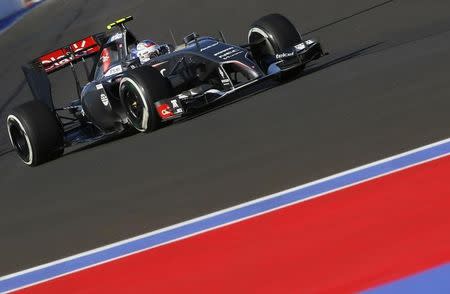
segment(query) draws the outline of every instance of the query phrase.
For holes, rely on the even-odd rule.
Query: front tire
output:
[[[263,17],[256,21],[252,24],[248,34],[248,42],[251,44],[257,42],[262,39],[265,39],[265,41],[255,46],[251,50],[254,58],[264,70],[267,70],[270,64],[276,61],[275,55],[284,53],[296,45],[302,42],[302,37],[294,25],[284,16],[280,14],[271,14]],[[297,72],[303,68],[300,66],[292,69],[292,72]]]
[[[119,92],[122,105],[124,108],[129,122],[138,132],[151,132],[156,130],[161,127],[161,119],[154,104],[159,100],[172,97],[173,90],[169,80],[161,75],[159,71],[149,66],[144,66],[128,72],[123,76],[119,88]]]
[[[23,162],[29,166],[36,166],[56,158],[62,155],[64,151],[64,134],[61,125],[57,119],[55,114],[42,103],[38,101],[30,101],[15,108],[7,117],[7,127],[10,140],[18,155]]]

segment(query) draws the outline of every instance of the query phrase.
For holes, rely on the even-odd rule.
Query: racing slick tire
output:
[[[34,100],[16,107],[7,117],[7,127],[10,140],[18,155],[25,164],[29,166],[36,166],[57,158],[63,154],[64,150],[64,131],[59,121],[54,113],[45,105],[41,102]]]
[[[120,99],[127,116],[129,122],[137,131],[145,133],[154,131],[162,126],[161,119],[154,104],[158,100],[172,97],[173,90],[169,80],[163,76],[159,71],[150,66],[144,66],[125,73],[120,83],[119,90]]]
[[[259,19],[252,24],[248,34],[248,40],[250,44],[254,43],[265,37],[266,41],[251,48],[252,54],[255,59],[265,71],[267,69],[268,65],[277,60],[273,60],[275,55],[284,53],[285,51],[302,42],[302,37],[294,25],[284,16],[280,14],[269,14]],[[289,72],[282,75],[283,78],[297,74],[305,67],[303,66],[293,67]]]

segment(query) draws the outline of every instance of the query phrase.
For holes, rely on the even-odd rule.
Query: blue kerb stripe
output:
[[[450,264],[446,264],[432,269],[392,283],[368,290],[362,293],[365,294],[391,294],[404,293],[413,294],[436,293],[450,293]]]
[[[29,11],[39,5],[43,3],[43,1],[34,4],[31,6],[27,8],[24,8],[14,13],[13,14],[2,19],[0,19],[0,33],[2,32],[13,25],[22,17]]]
[[[391,172],[438,157],[450,154],[450,141],[445,141],[440,144],[371,166],[321,182],[295,190],[270,198],[228,211],[165,231],[122,244],[70,260],[65,261],[6,279],[0,280],[0,292],[9,291],[62,275],[103,262],[152,247],[209,229],[274,209],[317,195],[326,193],[330,191]]]

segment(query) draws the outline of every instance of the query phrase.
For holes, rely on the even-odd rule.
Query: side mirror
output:
[[[185,45],[187,45],[191,42],[195,40],[198,40],[196,39],[200,36],[196,33],[194,32],[190,34],[185,37],[184,37],[183,41],[184,40]]]

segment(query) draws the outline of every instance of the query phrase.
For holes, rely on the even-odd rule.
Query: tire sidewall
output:
[[[38,101],[34,100],[16,107],[7,118],[7,125],[9,137],[12,145],[15,147],[11,133],[10,125],[13,123],[17,125],[24,133],[30,154],[28,160],[26,160],[19,155],[19,156],[24,163],[29,166],[35,166],[46,162],[62,155],[64,148],[64,132],[61,125],[57,119],[55,114],[48,109],[45,105]]]
[[[28,160],[26,160],[21,156],[18,154],[19,158],[27,165],[32,166],[37,162],[36,157],[36,149],[35,144],[31,144],[32,140],[30,140],[30,132],[25,121],[21,121],[18,117],[16,113],[12,113],[14,114],[10,114],[7,118],[7,127],[10,140],[10,142],[15,149],[15,144],[11,130],[11,126],[14,124],[18,127],[24,132],[28,150],[29,154],[28,156]]]
[[[122,105],[124,108],[130,124],[139,132],[150,132],[156,130],[161,127],[161,119],[154,104],[158,100],[172,97],[173,92],[169,81],[164,77],[154,68],[146,66],[127,72],[122,79],[119,86],[119,93]],[[124,86],[128,84],[132,86],[139,94],[139,98],[143,105],[144,111],[141,123],[139,123],[131,118],[125,101],[123,96],[124,94]]]
[[[131,76],[127,76],[122,79],[120,83],[119,90],[121,97],[123,94],[124,88],[127,84],[134,88],[135,91],[137,91],[139,98],[144,106],[142,121],[139,125],[137,121],[130,118],[129,112],[124,102],[122,102],[128,117],[129,122],[137,131],[142,132],[147,132],[151,127],[154,122],[150,121],[150,115],[152,111],[150,108],[153,104],[151,99],[146,90]],[[150,122],[150,128],[148,127]]]

